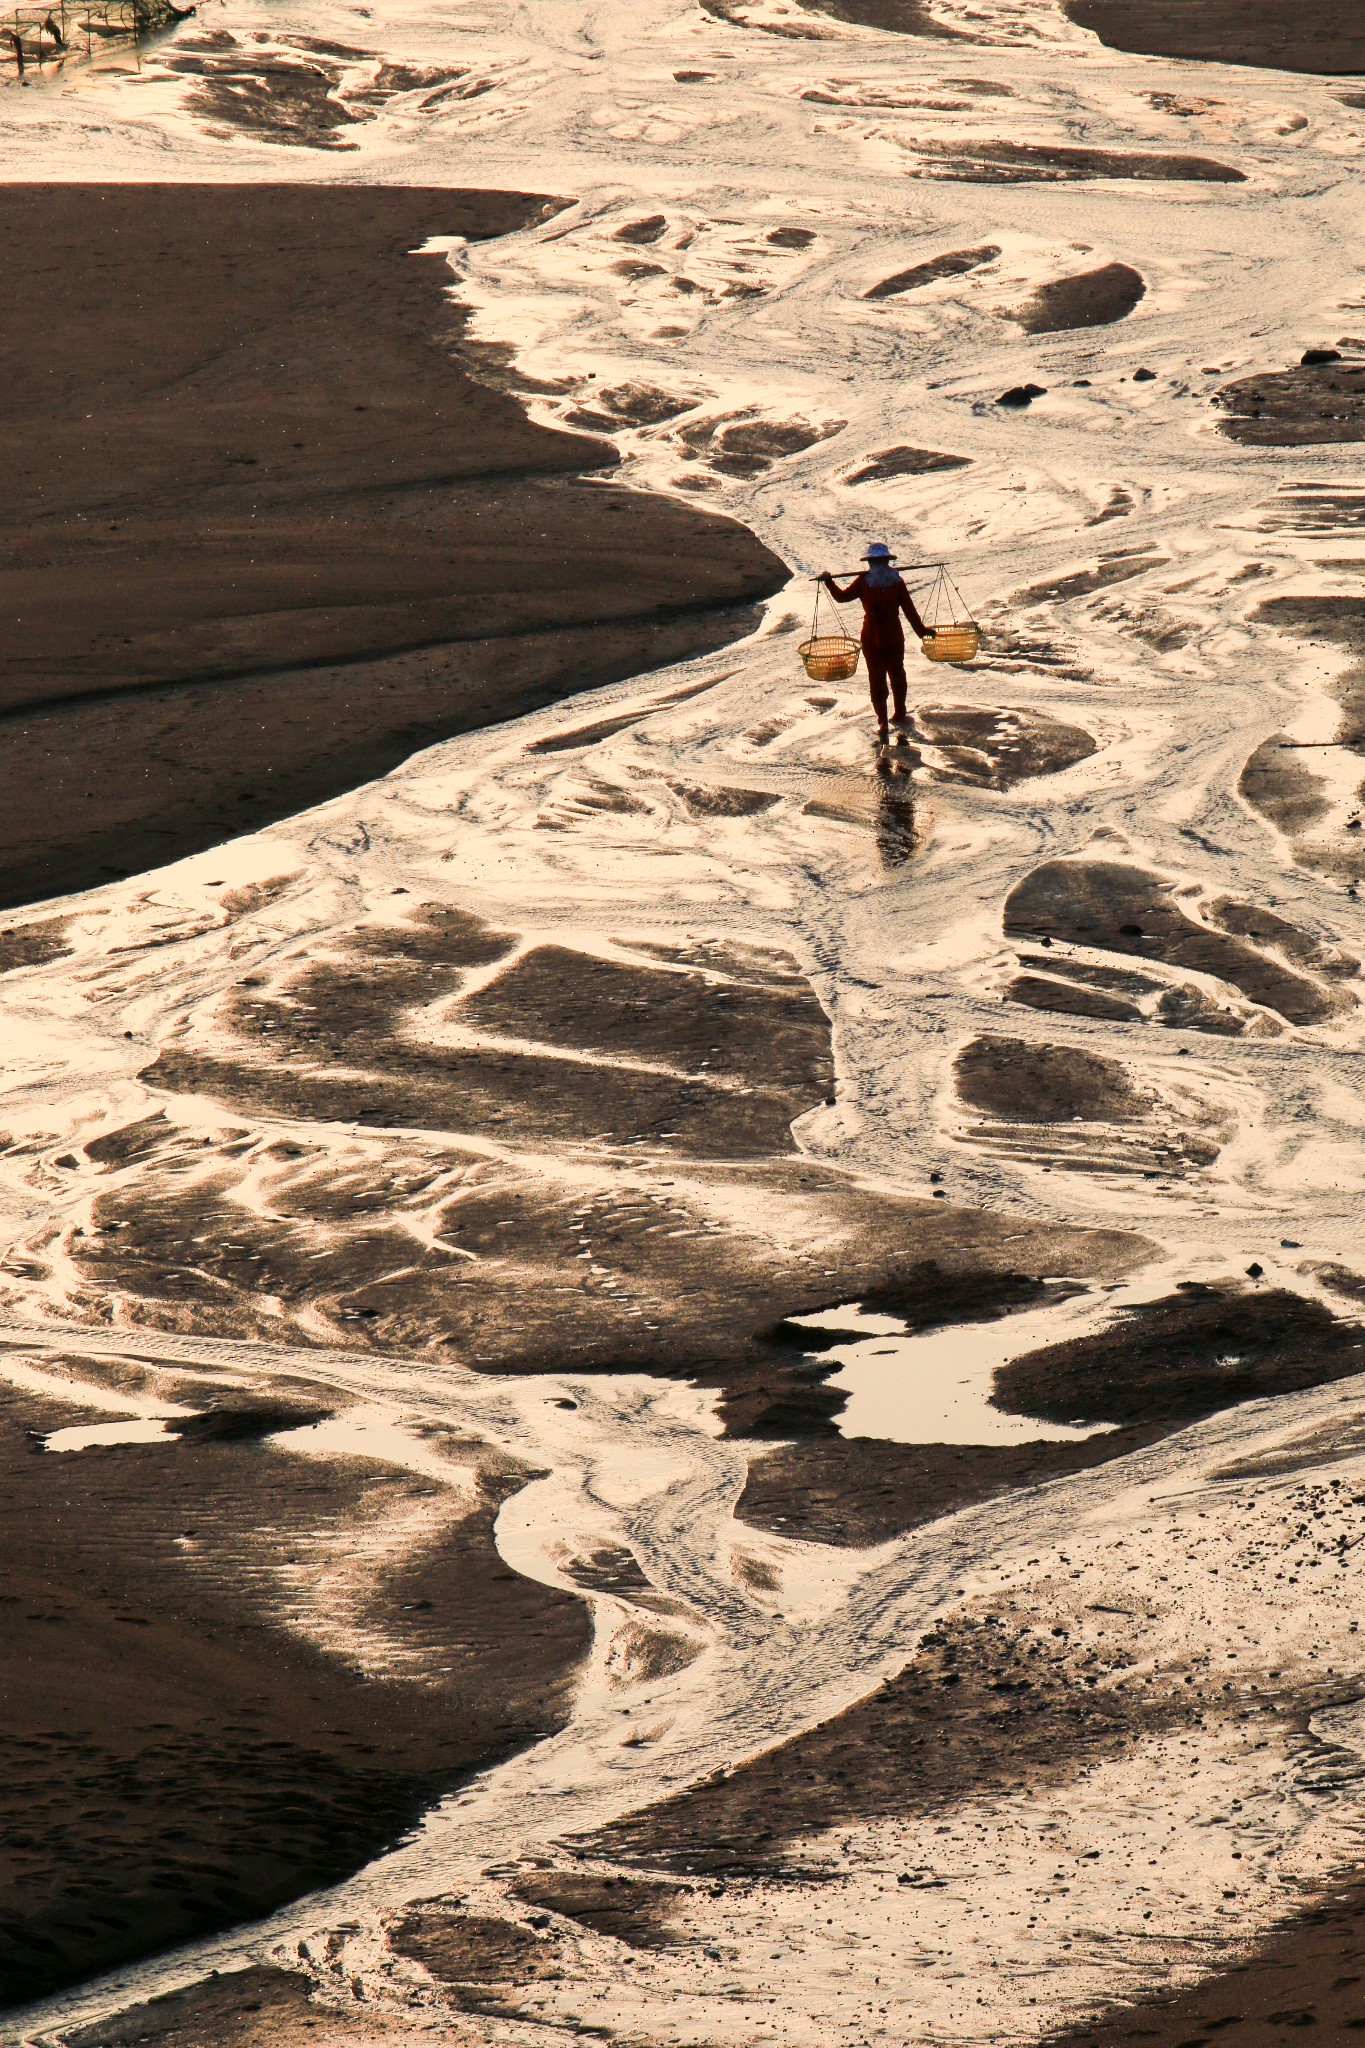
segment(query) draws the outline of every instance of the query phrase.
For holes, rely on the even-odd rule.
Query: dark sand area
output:
[[[513,395],[471,375],[444,257],[407,254],[433,235],[495,236],[540,220],[560,202],[519,194],[349,187],[7,186],[0,196],[0,245],[11,292],[0,361],[0,450],[6,475],[0,580],[0,904],[34,900],[174,858],[301,809],[390,767],[416,747],[722,643],[746,627],[752,604],[785,581],[784,567],[737,523],[583,476],[615,464],[611,444],[533,426]]]
[[[855,26],[885,30],[949,41],[971,41],[970,36],[935,19],[931,5],[926,5],[924,0],[800,0],[807,12],[822,14]]]
[[[1365,71],[1365,16],[1356,0],[1062,0],[1068,18],[1114,48],[1135,53],[1291,70],[1322,75]],[[800,0],[805,9],[858,25],[912,36],[974,40],[969,31],[949,27],[934,18],[932,1],[918,0]],[[708,12],[730,19],[725,0],[706,0]]]
[[[785,1384],[769,1379],[769,1407],[729,1399],[727,1434],[790,1439],[755,1459],[735,1513],[743,1522],[786,1536],[856,1548],[880,1542],[977,1502],[1111,1462],[1227,1407],[1353,1376],[1365,1361],[1365,1330],[1316,1302],[1289,1291],[1192,1285],[1142,1308],[1122,1311],[1105,1331],[1026,1353],[997,1371],[992,1399],[1004,1411],[1053,1423],[1096,1425],[1093,1437],[1005,1445],[911,1444],[835,1435],[846,1396],[827,1387],[818,1354],[792,1366]],[[909,1290],[894,1305],[912,1329],[948,1325],[965,1316],[954,1298],[976,1294],[975,1321],[996,1313],[1046,1300],[1044,1287],[1015,1276],[972,1276],[964,1282],[925,1273],[917,1322]],[[894,1303],[878,1296],[864,1305],[884,1309]]]
[[[1140,273],[1128,264],[1113,262],[1088,271],[1046,283],[1012,316],[1029,334],[1044,334],[1115,323],[1129,315],[1146,294],[1146,284]]]
[[[878,1438],[806,1437],[755,1457],[735,1512],[742,1522],[787,1537],[853,1549],[878,1544],[977,1502],[1098,1465],[1135,1450],[1166,1432],[1156,1425],[1061,1442],[1044,1440],[1016,1445],[903,1444]]]
[[[1254,1944],[1243,1961],[1213,1974],[1192,1989],[1146,2003],[1123,2007],[1049,2038],[1044,2048],[1209,2048],[1225,2042],[1233,2048],[1292,2048],[1305,2041],[1347,2045],[1365,2039],[1365,1890],[1357,1885],[1340,1891]]]
[[[406,2020],[378,2014],[366,2004],[337,2009],[311,1997],[305,1977],[261,1965],[204,1979],[184,1989],[131,2007],[108,2019],[75,2030],[65,2037],[71,2048],[295,2048],[303,2040],[312,2048],[375,2048],[375,2044],[393,2042],[396,2048],[407,2048],[416,2039],[444,2040],[444,2034],[417,2034]]]
[[[813,1837],[831,1836],[852,1822],[942,1815],[967,1796],[1070,1783],[1084,1768],[1123,1751],[1138,1735],[1183,1720],[1191,1701],[1152,1687],[1141,1700],[1089,1690],[1066,1641],[1042,1638],[1002,1599],[989,1620],[967,1615],[925,1635],[907,1668],[840,1714],[794,1739],[690,1787],[650,1810],[610,1825],[580,1844],[588,1852],[680,1875],[814,1875],[829,1867]]]
[[[1260,66],[1323,75],[1365,71],[1365,16],[1356,0],[1064,0],[1070,20],[1094,33],[1110,46],[1125,51],[1210,62]]]
[[[966,1795],[1069,1782],[1101,1758],[1118,1754],[1144,1734],[1205,1715],[1271,1711],[1276,1697],[1251,1681],[1224,1691],[1182,1671],[1156,1673],[1141,1693],[1093,1691],[1101,1648],[1058,1626],[1043,1632],[1025,1596],[999,1594],[991,1615],[964,1614],[927,1633],[905,1669],[832,1720],[598,1833],[589,1850],[680,1875],[792,1873],[788,1858],[799,1841],[806,1865],[821,1865],[808,1840],[859,1819],[945,1812]],[[1122,1313],[1106,1332],[1030,1353],[996,1374],[995,1400],[1009,1411],[1126,1424],[1097,1439],[999,1448],[851,1443],[842,1462],[828,1442],[794,1443],[758,1462],[740,1509],[742,1519],[789,1534],[845,1544],[873,1543],[980,1499],[1118,1458],[1223,1408],[1354,1375],[1362,1353],[1361,1327],[1284,1291],[1184,1287],[1166,1300]],[[1223,1476],[1253,1478],[1270,1469],[1291,1471],[1323,1454],[1319,1435],[1299,1460],[1241,1461]],[[1322,1704],[1352,1696],[1330,1672],[1313,1697]]]
[[[1245,183],[1245,173],[1218,160],[1192,154],[1112,150],[1065,144],[1016,143],[1005,140],[948,141],[921,139],[905,146],[920,160],[907,175],[936,180],[1000,184],[1085,182],[1095,180]]]
[[[1001,253],[999,245],[987,244],[973,249],[950,251],[893,274],[868,290],[862,295],[865,300],[876,302],[918,290],[944,279],[966,275],[998,258]]]
[[[1356,999],[1339,984],[1359,971],[1359,961],[1328,948],[1281,916],[1231,898],[1220,898],[1205,907],[1206,924],[1192,918],[1174,901],[1174,885],[1149,872],[1110,861],[1055,861],[1039,867],[1011,892],[1004,910],[1005,934],[1051,944],[1058,940],[1214,976],[1253,1002],[1297,1025],[1317,1024],[1352,1008]],[[1184,1016],[1171,1016],[1171,1023],[1186,1024]]]
[[[1316,446],[1365,440],[1365,364],[1354,347],[1346,356],[1332,350],[1308,351],[1338,358],[1324,362],[1304,362],[1292,368],[1243,377],[1220,388],[1217,402],[1231,416],[1219,423],[1222,435],[1251,447]]]
[[[282,1412],[211,1414],[173,1442],[45,1453],[30,1432],[70,1426],[74,1410],[7,1393],[0,1408],[3,1694],[0,1716],[0,2002],[13,2007],[127,1961],[244,1920],[351,1873],[402,1836],[443,1789],[565,1720],[588,1633],[587,1610],[576,1598],[516,1576],[495,1551],[496,1509],[528,1474],[473,1444],[462,1447],[480,1474],[473,1512],[437,1484],[368,1460],[297,1456],[260,1441]],[[426,1517],[426,1533],[383,1559],[382,1529]],[[354,1551],[380,1551],[372,1576],[351,1571]],[[341,1621],[344,1642],[316,1643],[331,1616]]]
[[[927,450],[911,445],[899,444],[873,453],[865,464],[843,479],[847,485],[885,481],[898,477],[931,474],[971,466],[971,459],[939,451]]]
[[[1230,2040],[1238,2048],[1292,2048],[1306,2040],[1349,2043],[1365,2036],[1365,1897],[1347,1891],[1312,1908],[1287,1926],[1258,1941],[1243,1962],[1212,1975],[1194,1989],[1114,2011],[1049,2037],[1044,2048],[1210,2048]],[[376,2042],[410,2043],[416,2037],[411,2022],[358,2005],[334,2007],[312,1999],[302,1977],[259,1967],[201,1982],[69,2035],[70,2048],[292,2048],[303,2037],[315,2048],[369,2048]],[[642,1949],[669,1941],[668,1905],[677,1888],[666,1880],[602,1879],[556,1872],[517,1888],[520,1897]],[[475,1992],[474,1968],[483,1963],[486,1992],[502,1988],[487,1971],[505,1969],[510,1993],[536,1958],[512,1955],[510,1937],[527,1933],[506,1923],[450,1919],[448,1940],[438,1949],[439,1917],[430,1913],[396,1937],[402,1953],[421,1944],[423,1961],[450,1963],[457,1943],[466,1975],[457,1988]],[[970,1685],[979,1656],[964,1660],[960,1641],[949,1658],[947,1638],[937,1649],[938,1676],[964,1675]],[[908,1889],[937,1882],[933,1870],[904,1872]],[[1005,1645],[991,1637],[982,1647],[992,1657]],[[1102,1727],[1094,1727],[1090,1741],[1099,1747]],[[449,2038],[439,2029],[426,2038]]]

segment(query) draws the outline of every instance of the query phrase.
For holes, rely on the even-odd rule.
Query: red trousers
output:
[[[880,728],[888,723],[888,683],[890,688],[895,718],[905,719],[907,682],[904,661],[904,646],[886,648],[870,645],[863,641],[863,650],[868,672],[871,703]]]

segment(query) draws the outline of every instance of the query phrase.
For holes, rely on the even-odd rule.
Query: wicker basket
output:
[[[809,680],[822,683],[847,680],[856,673],[860,652],[860,641],[846,635],[838,634],[810,638],[800,644],[798,652]]]
[[[932,639],[926,638],[921,643],[921,649],[926,659],[935,662],[943,662],[959,664],[971,661],[979,652],[980,636],[978,627],[972,622],[938,626]]]

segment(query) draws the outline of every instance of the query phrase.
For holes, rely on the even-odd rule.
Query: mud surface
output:
[[[998,245],[988,244],[974,249],[951,251],[894,274],[862,294],[867,301],[879,301],[902,295],[943,279],[965,275],[995,260],[1002,253]]]
[[[557,1943],[523,1925],[496,1917],[463,1913],[458,1902],[433,1901],[407,1916],[388,1936],[388,1946],[395,1952],[420,1964],[447,1989],[454,2004],[470,2012],[500,2013],[509,1991],[557,1971]]]
[[[1218,404],[1232,416],[1219,422],[1221,434],[1245,445],[1261,447],[1321,445],[1358,442],[1365,438],[1365,364],[1356,359],[1268,372],[1237,380],[1219,389]]]
[[[1351,1007],[1355,999],[1338,987],[1293,970],[1275,955],[1285,951],[1286,920],[1258,922],[1255,907],[1224,905],[1221,930],[1199,922],[1174,902],[1171,885],[1156,875],[1115,862],[1067,861],[1043,865],[1012,891],[1005,906],[1004,927],[1010,936],[1066,941],[1215,976],[1255,1004],[1294,1024],[1316,1024]],[[1219,1029],[1216,1009],[1202,992],[1192,986],[1187,997],[1175,989],[1164,1022]],[[1238,934],[1238,926],[1264,939],[1264,950]],[[1221,1028],[1241,1031],[1242,1023],[1230,1013]],[[1294,942],[1294,957],[1303,957],[1301,944]]]
[[[1123,1233],[1039,1230],[929,1200],[880,1195],[792,1155],[785,1124],[777,1156],[694,1159],[681,1180],[687,1145],[622,1149],[610,1164],[586,1149],[558,1175],[533,1161],[494,1168],[437,1129],[362,1136],[336,1150],[308,1139],[306,1122],[290,1141],[234,1123],[209,1142],[153,1117],[94,1143],[135,1160],[93,1161],[87,1222],[70,1242],[69,1302],[81,1319],[118,1312],[136,1324],[179,1331],[447,1351],[476,1366],[522,1371],[611,1367],[708,1373],[752,1414],[775,1409],[767,1434],[784,1434],[787,1403],[809,1411],[806,1368],[770,1387],[765,1373],[793,1353],[760,1336],[791,1315],[874,1293],[922,1327],[975,1314],[997,1289],[1003,1306],[1020,1299],[1010,1275],[1031,1271],[1118,1274],[1148,1253],[1144,1240]],[[581,1090],[584,1104],[571,1135],[614,1099],[596,1086],[601,1068],[563,1057],[530,1063],[546,1093],[533,1137],[553,1113],[552,1089]],[[184,1067],[185,1080],[233,1103],[256,1100],[276,1070],[202,1060]],[[423,1105],[490,1113],[496,1104],[457,1077]],[[681,1135],[718,1136],[723,1125],[698,1110]],[[508,1085],[528,1086],[522,1061],[500,1054]],[[52,1250],[34,1250],[28,1272],[51,1271]],[[736,1366],[762,1368],[754,1385],[734,1378]],[[734,1088],[717,1090],[722,1106],[745,1101]],[[280,1085],[294,1087],[294,1068],[281,1062]],[[158,1085],[170,1086],[172,1067],[159,1062]]]
[[[1013,316],[1028,334],[1042,334],[1112,324],[1126,317],[1146,294],[1146,284],[1140,273],[1127,264],[1113,262],[1090,271],[1041,285],[1027,302]]]
[[[1279,732],[1262,743],[1248,759],[1239,780],[1239,793],[1289,840],[1296,863],[1337,878],[1355,890],[1365,873],[1359,786],[1331,787],[1317,771],[1316,750],[1294,746]],[[1273,598],[1257,608],[1254,619],[1315,645],[1342,650],[1357,658],[1325,683],[1326,693],[1339,708],[1333,751],[1360,756],[1365,750],[1365,609],[1357,595]],[[1346,972],[1339,963],[1356,958],[1342,947],[1313,962],[1319,972],[1337,975]]]
[[[97,420],[76,372],[22,385],[10,535],[72,550],[14,559],[42,600],[33,762],[8,749],[60,837],[136,762],[162,805],[106,817],[111,868],[209,802],[226,758],[245,825],[317,729],[364,775],[377,719],[399,753],[466,712],[479,729],[248,842],[0,924],[9,1025],[0,1149],[0,1367],[52,1395],[13,1397],[11,1670],[42,1688],[4,1711],[16,1969],[78,1955],[86,1987],[34,2021],[44,2040],[124,1997],[123,2048],[720,2037],[806,2048],[1027,2038],[1225,1962],[1359,1863],[1363,1373],[1356,906],[1302,869],[1360,849],[1361,613],[1349,557],[1365,506],[1331,449],[1278,463],[1220,433],[1215,394],[1357,322],[1320,302],[1351,270],[1355,130],[1341,86],[1135,62],[1019,0],[709,0],[692,12],[526,5],[306,22],[318,35],[176,28],[121,82],[85,84],[82,54],[5,93],[23,177],[83,164],[91,185],[66,242],[29,231],[31,266],[85,252],[133,337]],[[871,755],[865,687],[811,688],[790,614],[723,658],[755,584],[676,498],[728,506],[802,567],[855,560],[874,530],[909,557],[944,555],[985,622],[977,665],[916,670],[912,729]],[[92,186],[122,163],[218,180],[326,172],[395,211],[391,241],[296,186],[328,275],[255,237],[168,249],[166,290],[115,292]],[[416,259],[450,167],[578,200],[531,229]],[[181,271],[212,305],[251,303],[135,379]],[[374,1854],[357,1881],[253,1930],[259,1904]],[[111,1943],[146,1937],[159,1959],[118,1990],[88,1988]],[[81,644],[63,597],[88,588],[124,642]],[[248,1956],[266,1967],[147,2008],[152,1992]],[[519,719],[526,704],[636,666],[641,680]],[[959,181],[950,206],[896,207],[906,176]],[[1268,2004],[1292,2039],[1351,2015]],[[98,762],[104,780],[50,793],[62,760]],[[242,572],[236,610],[192,551]],[[1245,811],[1248,798],[1294,824],[1289,849]],[[1276,725],[1336,752],[1277,751]]]
[[[1022,1597],[1002,1592],[991,1611],[960,1613],[922,1635],[913,1661],[879,1689],[818,1728],[600,1832],[581,1846],[647,1867],[695,1875],[838,1876],[837,1831],[853,1822],[947,1812],[963,1798],[1069,1783],[1153,1732],[1290,1710],[1301,1727],[1312,1708],[1357,1696],[1330,1667],[1282,1702],[1263,1672],[1212,1673],[1176,1648],[1131,1679],[1129,1657],[1106,1635],[1133,1610],[1103,1603],[1054,1621],[1033,1589]],[[998,1404],[1058,1418],[1121,1419],[1127,1426],[1087,1442],[1016,1446],[995,1454],[960,1446],[799,1445],[756,1462],[749,1520],[795,1533],[829,1527],[836,1543],[876,1542],[900,1526],[917,1488],[932,1513],[969,1505],[1001,1484],[1030,1485],[1125,1454],[1216,1409],[1356,1373],[1362,1353],[1362,1330],[1293,1295],[1200,1289],[1134,1310],[1104,1336],[1031,1354],[996,1373]],[[1360,1430],[1327,1424],[1266,1458],[1233,1461],[1213,1477],[1251,1483],[1355,1455]],[[1275,1555],[1289,1579],[1335,1558],[1322,1520],[1342,1481],[1295,1489],[1285,1509],[1306,1517]],[[1066,2035],[1067,2044],[1143,2038],[1144,2013],[1134,2012],[1130,2032]],[[1230,1577],[1248,1566],[1233,1535],[1225,1563]],[[944,1881],[912,1867],[897,1880],[903,1885]],[[1198,2035],[1157,2037],[1188,2047]],[[1301,1951],[1271,1944],[1279,1961]]]
[[[398,99],[411,119],[496,89],[496,80],[475,64],[409,64],[384,59],[372,48],[296,33],[256,33],[244,42],[222,27],[176,38],[151,56],[157,71],[201,80],[186,97],[186,106],[211,137],[227,140],[240,137],[275,147],[351,152],[360,146],[356,133]]]
[[[1148,2003],[1119,2008],[1047,2038],[1045,2048],[1120,2048],[1120,2044],[1144,2044],[1144,2048],[1207,2048],[1209,2044],[1230,2041],[1238,2048],[1286,2048],[1305,2040],[1350,2044],[1365,2036],[1365,1890],[1357,1884],[1324,1901],[1253,1945],[1246,1957],[1231,1968],[1215,1972],[1195,1988]]]
[[[298,1456],[213,1424],[164,1443],[44,1453],[29,1432],[69,1425],[73,1410],[6,1393],[0,1408],[6,1645],[0,1791],[6,1849],[0,1865],[0,2001],[8,2007],[242,1919],[348,1875],[403,1835],[443,1788],[564,1721],[588,1634],[587,1610],[571,1595],[517,1577],[492,1542],[497,1507],[525,1476],[470,1448],[478,1492],[463,1514],[432,1484],[367,1460]],[[386,1568],[382,1532],[427,1518],[426,1539]],[[372,1574],[350,1577],[356,1549],[374,1555]],[[326,1644],[328,1612],[342,1634]]]
[[[906,168],[908,176],[979,183],[1063,183],[1101,180],[1242,183],[1246,174],[1232,166],[1196,155],[1107,150],[1077,146],[1018,143],[991,140],[952,142],[920,139],[902,146],[921,161]]]
[[[1065,0],[1066,12],[1074,23],[1093,32],[1111,47],[1131,52],[1217,63],[1252,65],[1323,75],[1365,71],[1365,29],[1356,0],[1307,0],[1302,6],[1291,0]]]
[[[683,1890],[677,1885],[614,1874],[557,1871],[521,1880],[514,1886],[515,1896],[527,1904],[572,1919],[594,1932],[606,1934],[639,1950],[670,1946],[673,1938],[670,1909]]]
[[[11,1254],[7,1285],[44,1280],[79,1322],[118,1320],[175,1333],[422,1350],[494,1370],[637,1369],[720,1373],[789,1356],[760,1336],[786,1316],[875,1293],[903,1305],[919,1326],[971,1314],[1003,1275],[1037,1272],[1121,1273],[1149,1249],[1127,1233],[1042,1230],[924,1198],[883,1193],[799,1155],[790,1124],[834,1093],[829,1020],[791,955],[764,945],[715,940],[535,944],[439,899],[416,904],[399,917],[386,897],[375,919],[315,940],[305,958],[275,956],[189,1012],[142,1075],[159,1107],[98,1133],[54,1164],[80,1224]],[[277,914],[267,889],[252,916]]]
[[[971,36],[938,21],[923,0],[800,0],[805,10],[855,25],[945,41],[972,41]]]
[[[850,484],[884,481],[900,476],[928,474],[970,466],[970,458],[904,445],[900,445],[874,453],[865,464],[844,480]]]
[[[229,1026],[237,1040],[270,1055],[258,1065],[167,1051],[144,1076],[153,1086],[209,1093],[247,1115],[288,1114],[382,1126],[661,1145],[696,1154],[739,1158],[792,1150],[789,1123],[828,1093],[834,1082],[827,1021],[807,986],[787,968],[764,984],[603,962],[564,947],[535,948],[467,1000],[457,997],[463,968],[506,950],[507,935],[447,931],[437,906],[433,951],[415,960],[408,931],[372,932],[361,959],[310,968],[270,996],[243,994],[230,1006]],[[447,1020],[473,1043],[421,1046],[403,1028],[404,1015],[444,993],[456,997]],[[563,1052],[604,1056],[587,1068]]]
[[[741,527],[679,504],[578,479],[617,460],[609,444],[532,425],[515,399],[475,381],[454,358],[461,328],[445,258],[408,254],[431,235],[496,236],[540,219],[559,202],[518,194],[351,187],[7,186],[0,209],[7,275],[18,284],[4,343],[0,433],[9,483],[3,513],[0,824],[0,903],[19,903],[161,862],[296,811],[380,772],[432,739],[510,717],[563,694],[722,643],[748,620],[742,608],[782,583],[782,566]],[[156,297],[157,322],[140,317],[143,294]]]
[[[1076,988],[1066,982],[1039,975],[1019,975],[1009,982],[1005,991],[1008,999],[1032,1009],[1111,1022],[1141,1022],[1143,1014],[1136,1005],[1119,997],[1105,994],[1092,988]]]
[[[1120,1061],[1072,1047],[1040,1046],[1025,1040],[985,1035],[972,1041],[958,1056],[953,1069],[957,1094],[968,1106],[996,1117],[1027,1122],[1072,1121],[1129,1121],[1145,1116],[1150,1100]]]
[[[1235,1293],[1213,1288],[1191,1288],[1165,1300],[1120,1313],[1114,1325],[1097,1336],[1076,1339],[1019,1357],[997,1371],[993,1401],[1008,1411],[1053,1421],[1179,1426],[1225,1406],[1291,1392],[1357,1374],[1365,1365],[1365,1331],[1358,1323],[1337,1319],[1322,1303],[1282,1290]]]
[[[1232,1129],[1225,1110],[1173,1074],[1139,1073],[1122,1061],[1072,1045],[1042,1045],[993,1033],[971,1039],[955,1057],[954,1072],[959,1099],[982,1120],[963,1129],[965,1138],[1000,1158],[1028,1158],[1045,1167],[1061,1165],[1110,1174],[1175,1181],[1212,1165]],[[1026,1006],[1073,1016],[1093,1016],[1112,999],[1091,988],[1028,974],[1007,982],[1001,994]],[[1158,1003],[1171,1005],[1158,1019],[1211,1030],[1223,1017],[1211,1004],[1201,1010],[1180,989],[1163,994]]]
[[[1042,1441],[1017,1445],[908,1445],[872,1438],[823,1437],[786,1444],[755,1458],[735,1513],[747,1525],[781,1536],[851,1548],[873,1546],[973,1503],[1123,1457],[1164,1432],[1159,1425],[1114,1430],[1073,1442]]]
[[[185,1989],[130,2008],[108,2020],[72,2031],[66,2038],[70,2048],[214,2048],[289,2048],[303,2038],[314,2048],[370,2048],[374,2041],[408,2042],[413,2038],[410,2026],[363,2009],[349,2014],[314,2000],[303,1977],[257,1965],[242,1971],[210,1977]]]
[[[974,705],[925,705],[914,708],[908,730],[910,737],[934,749],[929,771],[935,781],[967,783],[978,788],[1007,789],[1032,777],[1059,773],[1096,752],[1095,739],[1081,727],[1028,710],[999,711]]]
[[[1071,572],[1015,592],[1010,602],[1019,608],[1072,601],[1144,574],[1162,565],[1166,558],[1140,551],[1133,553],[1119,553],[1101,561],[1092,568]]]
[[[693,1875],[819,1874],[837,1828],[852,1822],[939,1814],[970,1793],[1070,1783],[1087,1768],[1190,1712],[1194,1703],[1164,1686],[1136,1695],[1095,1692],[1062,1635],[1053,1637],[1003,1602],[989,1618],[969,1616],[926,1634],[914,1660],[899,1675],[818,1728],[600,1832],[581,1846],[628,1862]]]

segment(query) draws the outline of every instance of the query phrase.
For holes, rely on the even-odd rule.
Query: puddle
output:
[[[43,1439],[43,1450],[53,1452],[76,1452],[98,1446],[148,1443],[168,1440],[168,1419],[144,1418],[123,1419],[103,1424],[65,1427],[47,1434]]]
[[[798,1327],[851,1332],[849,1342],[821,1350],[821,1358],[839,1360],[840,1368],[824,1385],[848,1396],[837,1421],[842,1435],[912,1443],[989,1445],[1085,1438],[1102,1432],[1094,1428],[1056,1425],[1006,1413],[989,1405],[995,1369],[1021,1354],[1070,1336],[1109,1318],[1115,1305],[1107,1297],[1102,1304],[1081,1303],[1079,1313],[1066,1317],[1057,1305],[996,1320],[911,1335],[900,1317],[866,1312],[853,1305],[789,1319]]]
[[[265,1440],[271,1445],[300,1454],[332,1458],[357,1458],[389,1465],[468,1490],[473,1483],[469,1464],[442,1455],[418,1435],[394,1421],[386,1409],[363,1407],[311,1424],[276,1432]]]

